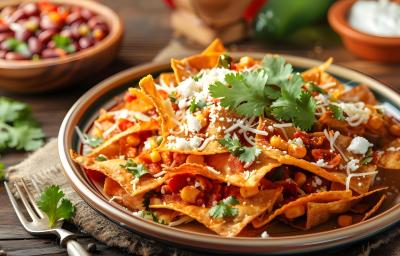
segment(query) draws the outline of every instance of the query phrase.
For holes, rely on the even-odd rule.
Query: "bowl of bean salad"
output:
[[[22,93],[32,93],[48,91],[76,84],[77,81],[89,76],[107,66],[117,55],[119,47],[123,34],[123,24],[118,15],[112,9],[94,1],[84,0],[77,1],[59,0],[8,0],[0,2],[0,88],[11,91]]]

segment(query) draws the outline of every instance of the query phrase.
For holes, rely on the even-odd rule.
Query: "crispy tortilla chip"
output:
[[[155,131],[159,129],[159,122],[153,119],[149,122],[137,123],[130,127],[126,130],[122,132],[115,135],[107,140],[99,146],[94,149],[86,156],[93,158],[101,154],[105,155],[109,159],[118,157],[125,152],[127,147],[126,142],[126,138],[131,135],[149,131]]]
[[[103,190],[107,195],[111,196],[113,201],[117,202],[127,208],[133,211],[134,210],[142,210],[144,209],[143,202],[143,195],[132,196],[125,191],[117,182],[112,179],[108,177],[105,178]]]
[[[200,54],[205,55],[211,54],[213,53],[217,53],[221,54],[225,52],[226,52],[226,50],[222,42],[219,38],[217,38]]]
[[[167,86],[172,88],[176,86],[175,74],[172,72],[169,72],[165,73],[161,73],[159,76],[160,83],[161,83]]]
[[[380,157],[378,162],[378,166],[381,168],[393,170],[400,170],[400,150],[396,150],[400,148],[400,138],[398,138],[393,141],[386,147],[384,152]],[[394,149],[393,151],[391,150]]]
[[[339,214],[347,212],[356,204],[362,199],[382,190],[386,188],[380,188],[358,196],[355,196],[332,202],[325,203],[315,202],[309,202],[307,205],[307,216],[306,223],[303,224],[303,229],[307,230],[319,225],[327,221],[332,215]],[[378,209],[371,209],[371,213],[367,216],[368,213],[366,214],[367,218],[373,214]],[[296,224],[297,227],[300,224]]]
[[[114,159],[103,161],[94,161],[93,158],[89,158],[84,156],[81,156],[76,153],[71,151],[71,156],[74,161],[79,164],[84,168],[100,172],[117,182],[122,188],[132,196],[135,196],[152,190],[162,185],[165,180],[166,180],[166,176],[155,178],[149,174],[142,176],[136,183],[135,177],[129,172],[125,168],[121,167],[127,161],[119,159]]]
[[[285,211],[293,207],[303,205],[305,208],[309,202],[328,202],[335,201],[352,197],[352,191],[325,191],[327,192],[322,192],[310,194],[306,196],[298,198],[297,200],[291,202],[284,205],[270,214],[265,214],[253,220],[252,223],[253,227],[258,228],[262,227],[270,222],[278,216],[285,213]]]
[[[260,214],[265,211],[270,212],[277,199],[282,193],[281,187],[280,189],[260,191],[256,196],[245,199],[235,206],[233,206],[239,210],[237,216],[233,218],[223,219],[214,219],[208,215],[210,208],[200,207],[188,204],[182,201],[178,201],[170,196],[164,196],[163,200],[163,204],[150,204],[150,208],[155,209],[171,209],[182,213],[191,217],[201,223],[221,236],[232,237],[236,236],[249,223]]]
[[[124,109],[127,109],[131,111],[141,112],[145,112],[154,108],[154,105],[149,97],[140,90],[136,88],[129,88],[128,90],[130,94],[136,96],[136,99],[126,103]]]
[[[226,182],[239,187],[252,187],[256,186],[265,175],[272,170],[277,167],[281,165],[281,164],[262,153],[257,160],[258,162],[251,167],[253,171],[241,172],[235,172],[234,170],[230,170],[227,162],[228,158],[220,158],[218,161],[221,167],[217,170],[203,165],[195,164],[183,164],[178,167],[169,169],[168,172],[174,173],[179,172],[183,172],[200,174],[209,178],[218,180],[222,182]]]
[[[363,221],[371,217],[372,216],[379,210],[386,198],[386,195],[382,195],[377,203],[367,212],[365,214],[361,221]]]
[[[153,103],[156,107],[157,111],[161,118],[162,124],[162,131],[164,132],[168,131],[176,126],[175,117],[173,110],[169,101],[163,100],[155,87],[155,83],[152,76],[148,75],[140,80],[139,85],[145,94],[151,99]]]

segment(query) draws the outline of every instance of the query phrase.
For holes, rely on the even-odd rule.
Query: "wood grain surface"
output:
[[[0,95],[14,98],[25,102],[31,105],[36,118],[40,121],[44,130],[48,137],[53,137],[57,135],[59,127],[64,116],[69,108],[86,90],[102,80],[115,73],[129,67],[152,60],[161,49],[167,45],[173,34],[169,26],[169,9],[160,1],[138,0],[100,0],[110,6],[122,16],[125,24],[125,35],[120,53],[116,61],[109,66],[106,70],[77,85],[70,86],[74,89],[65,89],[61,91],[32,96],[12,94],[0,90]],[[337,39],[325,46],[315,45],[303,47],[282,44],[278,45],[269,45],[248,40],[234,45],[229,46],[230,50],[255,51],[281,53],[303,56],[323,60],[333,55],[336,64],[357,70],[371,76],[396,89],[400,89],[400,65],[387,65],[370,62],[358,59],[350,55],[343,47]],[[4,250],[8,255],[66,255],[65,249],[59,247],[54,238],[40,238],[31,236],[24,231],[17,219],[5,194],[3,185],[0,185],[0,249]],[[7,166],[21,162],[28,154],[17,152],[8,152],[0,157]],[[98,251],[95,255],[125,255],[124,253],[97,243]],[[82,235],[81,241],[86,243],[94,241]]]

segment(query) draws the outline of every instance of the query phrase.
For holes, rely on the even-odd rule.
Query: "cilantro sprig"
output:
[[[261,152],[261,150],[255,146],[251,147],[247,147],[242,145],[239,139],[235,133],[231,138],[228,133],[224,138],[219,140],[219,143],[227,149],[233,156],[238,157],[239,160],[246,163],[250,163],[254,161],[258,156]]]
[[[371,148],[369,148],[365,156],[360,162],[362,165],[367,165],[373,161],[373,153]]]
[[[221,82],[217,82],[209,86],[209,90],[212,97],[216,98],[220,98],[221,106],[225,107],[241,115],[248,117],[262,116],[263,115],[272,116],[279,120],[286,121],[290,121],[303,130],[310,130],[315,121],[316,102],[308,90],[303,89],[305,82],[299,74],[293,72],[293,67],[289,64],[285,64],[285,59],[277,56],[266,56],[263,60],[261,69],[226,75],[225,80],[228,86]]]
[[[0,152],[8,149],[12,149],[30,151],[37,149],[43,145],[45,135],[39,127],[37,122],[34,120],[31,109],[27,104],[4,97],[0,97]]]
[[[207,104],[205,101],[201,100],[199,100],[197,101],[195,97],[193,97],[190,103],[189,108],[189,110],[192,114],[193,113],[204,108]]]
[[[93,148],[100,146],[103,142],[105,140],[101,137],[97,137],[91,136],[87,134],[83,134],[84,144],[86,144]]]
[[[138,179],[149,172],[145,166],[144,164],[139,164],[135,163],[132,159],[128,159],[126,163],[119,165],[122,167],[132,174],[134,177]]]
[[[331,111],[332,111],[332,115],[335,119],[343,121],[344,120],[345,120],[343,109],[336,105],[332,104],[331,104],[328,106]]]
[[[63,192],[58,185],[53,185],[46,188],[40,197],[37,203],[39,208],[46,214],[49,220],[49,227],[54,227],[57,221],[62,220],[69,220],[75,212],[75,208],[69,200],[63,197],[65,196]]]
[[[225,218],[234,217],[238,215],[239,211],[239,209],[231,206],[233,206],[239,204],[239,202],[234,196],[230,196],[222,200],[212,207],[208,212],[209,215],[213,218]]]
[[[62,49],[68,53],[72,53],[76,51],[76,48],[72,41],[69,37],[62,36],[62,35],[57,34],[52,37],[52,41],[55,43],[56,47]]]

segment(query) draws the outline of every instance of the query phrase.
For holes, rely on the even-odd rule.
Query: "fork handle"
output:
[[[82,245],[75,240],[72,239],[67,241],[67,251],[69,256],[89,256],[92,255],[88,252],[86,250]]]

